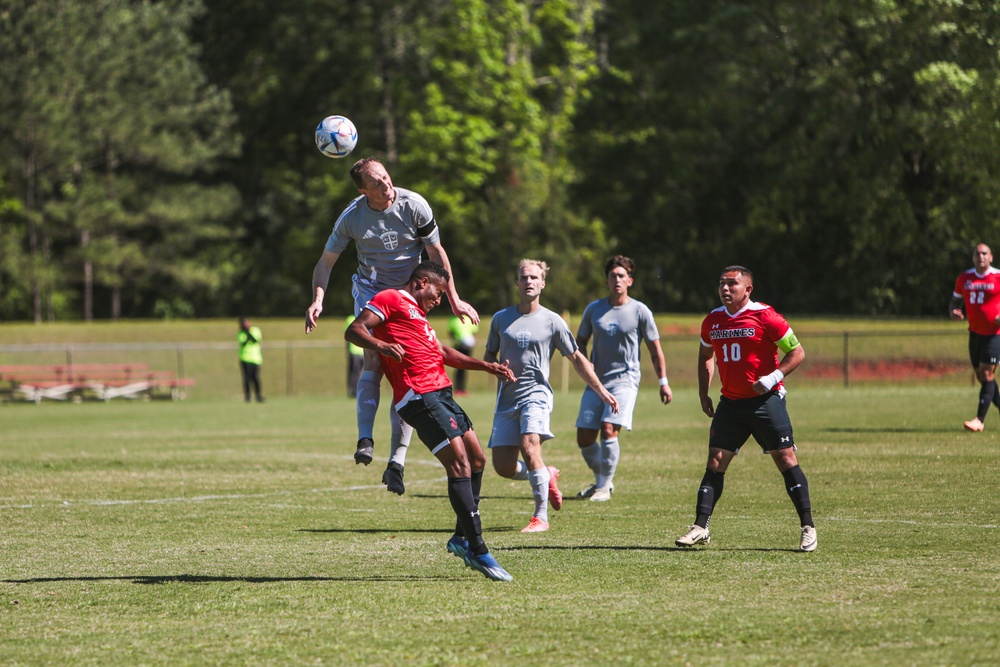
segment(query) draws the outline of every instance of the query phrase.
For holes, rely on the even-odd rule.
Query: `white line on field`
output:
[[[819,525],[826,521],[877,524],[898,524],[928,527],[980,528],[981,529],[996,529],[1000,528],[999,524],[986,524],[939,522],[923,521],[899,519],[875,519],[840,517],[823,517],[819,519]],[[747,516],[736,516],[729,518],[744,519],[750,519],[753,517]]]
[[[225,494],[134,500],[125,499],[115,500],[68,500],[46,499],[30,504],[20,504],[0,505],[0,509],[31,509],[49,506],[104,506],[151,505],[175,503],[197,503],[204,502],[289,496],[304,493],[318,494],[323,493],[336,493],[377,489],[381,489],[384,485],[361,485],[345,487],[337,487],[303,490],[294,490],[252,494]],[[411,487],[447,481],[447,477],[441,477],[436,479],[407,482],[407,487]]]
[[[898,519],[863,519],[836,517],[826,517],[822,520],[829,521],[838,521],[879,524],[880,523],[889,523],[910,525],[944,527],[971,528],[998,529],[1000,525],[996,524],[949,523],[942,523],[922,521]]]

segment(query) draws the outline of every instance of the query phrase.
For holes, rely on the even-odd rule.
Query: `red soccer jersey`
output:
[[[994,320],[1000,313],[1000,270],[991,266],[984,275],[980,276],[974,268],[966,271],[957,278],[953,295],[956,298],[962,298],[965,303],[970,332],[983,335],[997,335],[1000,331],[1000,325],[995,324]]]
[[[366,307],[380,317],[383,323],[373,329],[373,335],[381,341],[400,344],[406,350],[402,362],[386,356],[381,356],[383,368],[393,388],[394,403],[398,403],[411,390],[419,395],[452,386],[447,376],[435,332],[429,325],[425,313],[413,297],[406,290],[383,290],[370,300]]]
[[[779,364],[777,342],[787,334],[790,328],[785,319],[767,304],[751,302],[735,315],[730,315],[724,306],[712,311],[702,323],[701,334],[702,345],[713,347],[722,387],[721,394],[730,399],[752,398],[757,396],[752,387],[759,377],[766,375],[777,369]],[[783,386],[780,382],[775,388]]]

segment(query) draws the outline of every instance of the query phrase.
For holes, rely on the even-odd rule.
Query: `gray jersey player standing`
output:
[[[370,299],[382,289],[403,289],[426,250],[429,259],[443,266],[449,275],[445,291],[456,316],[469,318],[477,324],[480,319],[475,309],[459,298],[451,273],[450,262],[441,241],[437,224],[426,200],[416,192],[394,187],[386,168],[375,158],[363,158],[353,165],[349,173],[360,194],[340,215],[313,272],[313,301],[307,310],[305,328],[307,334],[317,327],[332,268],[352,240],[355,244],[359,266],[353,278],[354,315],[358,315]],[[354,457],[356,462],[367,466],[373,459],[373,429],[380,399],[380,386],[383,373],[378,353],[365,349],[363,370],[357,386],[357,415],[359,439]],[[403,474],[406,450],[413,431],[392,408],[390,414],[391,430],[390,459],[382,480],[390,492],[404,494]]]
[[[492,431],[489,443],[494,468],[501,477],[530,481],[536,508],[529,523],[521,532],[542,532],[549,529],[548,504],[558,511],[563,502],[557,483],[560,471],[543,461],[541,443],[552,438],[549,422],[553,404],[553,393],[548,381],[551,358],[556,348],[571,361],[576,371],[600,398],[617,411],[618,404],[615,398],[599,381],[590,363],[580,351],[563,319],[538,303],[548,270],[544,261],[525,259],[519,263],[517,274],[519,304],[495,313],[491,322],[484,359],[491,363],[503,358],[517,378],[517,383],[499,383]]]
[[[589,304],[583,314],[575,341],[586,356],[588,343],[593,339],[593,346],[590,358],[599,379],[617,399],[620,409],[613,414],[588,386],[583,392],[577,423],[577,442],[584,459],[594,475],[594,482],[577,494],[577,498],[595,501],[609,501],[614,487],[613,481],[620,455],[618,438],[621,427],[631,431],[633,410],[640,382],[640,340],[645,341],[650,353],[653,366],[659,380],[660,401],[667,405],[673,398],[666,374],[664,357],[659,338],[659,333],[651,311],[646,305],[628,295],[628,290],[634,282],[634,261],[617,254],[606,262],[605,271],[609,296]]]

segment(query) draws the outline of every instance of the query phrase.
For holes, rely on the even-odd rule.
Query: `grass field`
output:
[[[693,518],[694,495],[704,467],[708,420],[700,413],[693,390],[679,390],[673,406],[659,406],[651,389],[640,396],[634,432],[624,435],[615,498],[609,503],[567,502],[545,534],[521,535],[532,507],[528,485],[486,474],[481,508],[487,543],[516,581],[497,584],[466,568],[443,548],[454,522],[441,469],[420,444],[410,448],[405,497],[392,496],[379,483],[384,457],[367,469],[353,464],[354,408],[348,399],[278,397],[261,406],[234,401],[151,403],[0,405],[0,663],[7,665],[67,664],[458,665],[991,665],[1000,664],[1000,497],[995,493],[1000,419],[992,414],[982,435],[961,431],[977,397],[972,387],[797,388],[792,377],[789,401],[803,468],[809,476],[820,543],[817,553],[799,554],[797,519],[771,461],[749,445],[734,462],[712,525],[712,545],[684,552],[672,545]],[[589,482],[572,436],[577,395],[557,396],[556,439],[546,446],[547,461],[560,467],[567,496]],[[482,391],[462,401],[484,435],[489,431],[492,396]]]

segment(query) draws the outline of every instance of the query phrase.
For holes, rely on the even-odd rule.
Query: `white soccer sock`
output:
[[[394,406],[390,410],[391,435],[390,444],[390,460],[401,466],[405,466],[405,460],[407,451],[413,432],[413,428],[400,418]]]
[[[599,488],[604,488],[609,486],[613,481],[620,455],[619,443],[617,438],[613,438],[607,440],[601,439],[600,444],[600,465],[596,483]]]
[[[601,445],[596,441],[589,446],[579,449],[585,461],[590,469],[594,474],[595,478],[595,483],[600,470],[601,450]]]
[[[548,522],[547,512],[548,506],[548,493],[550,477],[550,473],[546,467],[535,470],[528,471],[528,479],[531,486],[535,502],[535,509],[534,516],[544,522]]]
[[[529,480],[529,473],[526,465],[522,460],[518,460],[516,464],[516,468],[515,472],[510,479],[521,480]]]
[[[380,397],[380,377],[372,371],[363,371],[360,376],[357,387],[357,421],[359,438],[372,438],[375,419],[379,405]]]

